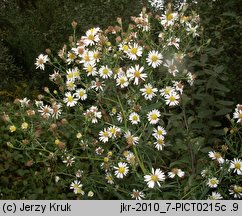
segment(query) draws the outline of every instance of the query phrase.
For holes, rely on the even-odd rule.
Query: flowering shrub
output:
[[[199,16],[188,10],[187,4],[181,4],[178,10],[172,10],[170,5],[162,15],[154,17],[143,10],[139,17],[132,17],[133,24],[129,26],[128,30],[123,29],[121,17],[117,19],[118,25],[109,27],[104,31],[97,27],[88,30],[84,36],[79,39],[75,33],[77,23],[73,22],[74,35],[70,39],[70,44],[63,46],[57,57],[47,50],[48,55],[40,54],[36,60],[35,67],[43,70],[50,66],[54,69],[49,79],[58,87],[52,90],[46,86],[44,95],[39,95],[37,100],[17,99],[15,103],[19,110],[11,115],[4,114],[3,118],[6,123],[6,138],[11,149],[22,150],[29,159],[25,162],[25,166],[34,168],[30,172],[38,183],[38,177],[43,185],[56,185],[45,189],[50,193],[54,193],[56,198],[70,198],[87,199],[93,197],[99,199],[144,199],[177,199],[194,198],[194,192],[201,184],[195,179],[196,174],[194,157],[204,145],[204,140],[201,136],[191,139],[188,124],[193,120],[187,117],[185,109],[190,88],[194,83],[195,75],[186,68],[186,60],[192,53],[189,46],[199,34]],[[207,184],[211,187],[217,187],[220,180],[214,176],[209,176]],[[200,191],[196,198],[206,196]],[[210,152],[211,158],[216,153]],[[24,175],[25,169],[19,175]]]

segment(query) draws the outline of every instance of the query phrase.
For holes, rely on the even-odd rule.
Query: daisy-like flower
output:
[[[45,63],[49,61],[48,55],[45,55],[41,54],[37,57],[39,58],[36,58],[36,64],[35,62],[36,68],[36,69],[40,68],[42,70],[46,69],[45,68]]]
[[[144,81],[147,76],[147,75],[148,74],[142,73],[144,69],[144,67],[140,67],[139,65],[135,65],[135,67],[131,66],[127,71],[127,75],[130,80],[134,80],[134,85],[138,85],[140,80],[143,80]]]
[[[77,99],[86,100],[87,98],[86,90],[82,88],[79,89],[77,89],[75,94],[74,92],[74,95]]]
[[[119,112],[117,115],[117,118],[118,122],[122,123],[123,121],[124,116],[123,113]]]
[[[137,161],[136,162],[136,158],[133,152],[128,151],[128,152],[125,156],[128,163],[134,165],[135,165]]]
[[[25,97],[25,98],[19,100],[19,101],[21,105],[21,107],[28,107],[30,102],[30,100]]]
[[[94,89],[97,91],[101,90],[102,91],[103,91],[103,87],[105,86],[104,82],[99,80],[97,77],[95,81],[93,81],[95,80],[91,81],[91,87],[89,88]]]
[[[189,23],[187,23],[186,27],[187,25],[186,31],[190,33],[190,35],[191,33],[194,39],[195,37],[200,35],[198,33],[197,31],[198,25],[193,26]]]
[[[65,160],[61,161],[66,164],[67,167],[72,166],[72,165],[75,161],[75,157],[67,156]]]
[[[163,57],[162,54],[157,51],[153,50],[154,51],[150,51],[147,58],[146,59],[147,63],[154,68],[158,67],[162,62]]]
[[[137,60],[139,56],[140,57],[142,56],[142,52],[143,48],[136,43],[135,42],[132,46],[130,43],[129,48],[127,54],[130,59],[133,60]]]
[[[62,105],[57,103],[53,103],[52,106],[52,117],[58,119],[60,117],[62,110],[61,109]]]
[[[95,106],[91,106],[84,114],[86,117],[90,119],[92,123],[97,123],[99,118],[100,120],[102,116],[101,112],[99,112],[97,107]]]
[[[208,155],[212,160],[216,160],[221,164],[225,163],[224,162],[224,159],[223,158],[219,152],[211,151],[208,153]]]
[[[201,176],[204,178],[208,176],[208,170],[206,169],[201,171]]]
[[[134,137],[136,136],[132,135],[130,131],[127,131],[124,135],[124,136],[126,139],[127,144],[131,146],[132,145],[136,145],[139,141],[139,137]]]
[[[129,85],[128,78],[124,75],[122,76],[118,76],[116,80],[117,86],[121,86],[119,87],[124,88],[128,86]]]
[[[80,80],[81,79],[80,74],[80,72],[78,68],[76,67],[72,69],[73,76],[75,80]]]
[[[179,13],[175,12],[174,13],[166,11],[166,13],[165,14],[161,16],[161,24],[166,28],[170,26],[174,25],[174,23],[177,19],[178,18],[178,14]]]
[[[97,33],[100,31],[100,28],[91,28],[93,29],[88,29],[90,30],[86,31],[86,36],[82,37],[83,40],[85,45],[87,46],[92,45],[93,45],[99,41],[99,37]]]
[[[235,199],[241,199],[242,197],[242,187],[237,185],[233,185],[231,186],[230,187],[229,191],[230,193],[229,194],[234,196]]]
[[[130,120],[132,124],[138,124],[140,122],[140,118],[138,114],[136,112],[132,112],[129,116],[129,120]]]
[[[209,178],[207,184],[210,188],[216,188],[218,186],[219,182],[219,180],[215,177],[211,178]]]
[[[115,174],[117,178],[121,178],[121,179],[128,174],[129,171],[128,164],[123,162],[119,162],[118,165],[118,167],[114,167],[115,171]]]
[[[173,59],[171,60],[166,60],[166,61],[163,65],[168,68],[168,72],[172,74],[173,76],[177,76],[175,75],[179,72],[176,65],[174,64],[174,60]]]
[[[76,86],[77,85],[73,82],[75,81],[67,80],[66,83],[67,88],[70,92],[71,91],[75,90]]]
[[[98,72],[97,71],[96,64],[94,63],[92,64],[88,63],[90,64],[85,64],[84,70],[87,72],[87,76],[96,76]]]
[[[156,109],[155,109],[151,111],[150,111],[147,115],[149,123],[152,124],[157,124],[159,120],[160,115],[161,116],[160,112]]]
[[[115,138],[121,134],[121,129],[120,128],[115,126],[112,126],[108,128],[108,132],[112,135],[111,136]]]
[[[175,106],[179,104],[179,102],[180,96],[174,92],[173,93],[169,95],[165,95],[165,100],[167,105],[171,106]]]
[[[97,50],[92,50],[94,51],[90,51],[90,56],[91,54],[92,58],[95,62],[99,62],[101,57],[101,53]]]
[[[234,158],[230,163],[230,169],[234,169],[234,173],[238,172],[237,173],[238,175],[242,175],[242,161],[240,159],[236,158]]]
[[[35,104],[37,108],[38,106],[38,108],[42,106],[44,106],[44,105],[43,101],[35,100]]]
[[[208,196],[208,200],[219,200],[223,199],[222,195],[220,193],[216,192],[212,192],[212,194]]]
[[[66,77],[68,81],[70,81],[74,82],[75,81],[74,74],[72,69],[68,69],[66,72]]]
[[[159,150],[159,151],[163,150],[163,148],[165,145],[164,137],[161,135],[160,135],[156,137],[156,141],[154,142],[155,148]]]
[[[112,174],[110,173],[106,173],[105,179],[106,179],[108,184],[114,184],[114,182],[113,179],[114,181]]]
[[[152,98],[157,94],[155,94],[158,90],[157,88],[153,88],[151,84],[146,84],[143,86],[145,87],[139,90],[141,91],[143,96],[144,96],[146,100],[152,100]]]
[[[176,81],[172,81],[174,87],[176,91],[180,93],[181,95],[183,92],[184,85],[180,82]]]
[[[55,71],[55,69],[52,75],[51,73],[49,76],[50,81],[56,81],[60,79],[61,79],[61,74],[60,76],[59,71]]]
[[[135,189],[134,188],[131,194],[131,197],[136,200],[143,200],[141,199],[145,198],[145,196],[143,192]]]
[[[177,50],[178,48],[179,50],[179,46],[180,40],[179,38],[170,38],[168,44],[168,46],[175,46]]]
[[[70,188],[71,189],[72,189],[75,194],[79,194],[84,195],[85,194],[83,190],[82,191],[82,187],[83,185],[79,183],[81,182],[77,180],[73,180],[75,181],[71,183]]]
[[[240,105],[238,103],[237,107],[240,107],[241,106],[241,109],[237,108],[236,108],[234,113],[233,114],[233,118],[236,119],[237,119],[237,123],[242,123],[242,106]]]
[[[101,155],[104,151],[105,150],[101,147],[99,147],[95,149],[95,153],[98,155]]]
[[[77,101],[78,100],[74,97],[75,96],[70,93],[72,92],[66,92],[65,94],[64,103],[68,104],[67,105],[67,106],[72,107],[76,105]]]
[[[108,141],[111,136],[110,132],[105,128],[104,130],[99,132],[99,140],[104,143],[108,142]]]
[[[47,119],[52,115],[53,111],[53,109],[48,105],[44,105],[46,106],[41,106],[39,110],[38,111],[41,115],[43,118]]]
[[[187,72],[187,81],[190,85],[191,87],[193,85],[196,78],[195,74],[190,73],[192,72]],[[242,118],[242,117],[241,116],[241,118]]]
[[[166,86],[166,87],[160,90],[161,97],[162,96],[164,96],[172,94],[175,90],[174,88],[170,86]]]
[[[114,73],[111,71],[112,70],[107,67],[109,66],[103,66],[99,69],[99,73],[102,78],[106,79],[110,77],[112,77],[110,76]]]
[[[155,184],[157,184],[160,188],[160,182],[166,181],[165,180],[165,176],[164,172],[163,172],[159,169],[154,170],[154,168],[152,168],[151,174],[147,175],[144,176],[144,181],[148,183],[147,184],[149,188],[154,188]]]
[[[84,64],[85,67],[87,64],[94,64],[95,62],[92,56],[91,57],[91,52],[87,50],[86,49],[82,56],[80,63]]]
[[[66,60],[68,64],[70,64],[75,61],[76,57],[77,57],[75,53],[73,52],[68,52],[67,56],[67,60]]]
[[[152,135],[156,138],[159,136],[163,136],[167,134],[166,130],[162,127],[160,126],[158,126],[157,129],[153,129],[153,134]]]
[[[75,48],[70,49],[78,56],[81,57],[83,54],[85,50],[84,46],[79,46]]]
[[[180,169],[177,168],[173,168],[170,173],[169,171],[168,174],[169,178],[174,178],[176,175],[181,178],[184,177],[185,173]]]

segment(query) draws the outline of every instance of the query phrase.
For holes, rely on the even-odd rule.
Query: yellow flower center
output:
[[[122,84],[122,86],[125,82],[125,79],[123,78],[121,79],[120,80],[120,84]]]
[[[110,131],[110,133],[115,134],[116,134],[116,129],[115,128],[111,128]]]
[[[239,113],[239,118],[242,119],[242,112],[240,115]]]
[[[75,60],[76,56],[74,53],[70,53],[69,56],[69,58],[73,60],[74,58]]]
[[[165,94],[168,94],[172,91],[169,89],[165,89],[164,93],[165,91]]]
[[[128,51],[129,48],[128,45],[123,45],[122,49],[125,51]]]
[[[135,71],[134,74],[134,76],[139,78],[140,76],[140,72],[139,71]]]
[[[94,39],[94,35],[92,34],[91,33],[88,37],[89,40],[93,41]]]
[[[158,135],[162,135],[163,133],[163,131],[162,130],[158,130],[157,133]]]
[[[215,179],[211,179],[210,182],[210,184],[214,185],[218,183],[217,182]]]
[[[152,94],[152,88],[148,87],[147,89],[146,87],[146,94],[148,95]]]
[[[72,102],[74,100],[73,96],[68,96],[67,100],[69,101],[67,102]]]
[[[217,152],[215,152],[214,155],[215,158],[217,159],[221,158],[221,154]]]
[[[152,55],[151,58],[152,61],[155,62],[158,60],[158,56],[156,55]]]
[[[176,100],[174,96],[170,96],[170,101],[173,102]]]
[[[84,60],[88,62],[89,60],[90,62],[90,58],[89,55],[85,55],[83,58]]]
[[[106,137],[110,136],[109,135],[109,134],[106,130],[104,133],[103,131],[103,136]]]
[[[68,87],[73,88],[74,87],[74,83],[73,82],[69,82],[68,85]]]
[[[159,145],[163,145],[164,143],[165,142],[161,139],[158,139],[157,142]]]
[[[38,63],[39,65],[44,64],[44,60],[42,59],[38,59]]]
[[[173,19],[173,14],[171,13],[167,15],[167,20],[169,21]]]
[[[106,67],[103,71],[103,74],[107,75],[109,72],[109,71]]]
[[[70,79],[74,78],[73,77],[73,73],[70,73],[66,76]]]
[[[239,163],[235,163],[235,169],[241,169],[241,164]]]
[[[155,182],[159,181],[158,180],[158,176],[156,175],[151,175],[151,180]]]
[[[151,114],[151,116],[150,116],[152,120],[156,120],[158,118],[157,114],[153,113],[155,114]]]
[[[138,116],[134,115],[132,118],[133,121],[137,121],[138,120]]]
[[[79,94],[80,98],[81,97],[85,95],[85,92],[84,91],[80,91]]]
[[[94,53],[93,56],[94,59],[98,59],[99,57],[99,53]]]
[[[138,50],[135,46],[134,48],[131,48],[130,52],[132,53],[130,54],[136,55]]]
[[[16,131],[16,127],[13,125],[9,127],[10,132],[15,132]]]
[[[124,174],[125,172],[125,168],[123,167],[119,167],[119,173]]]

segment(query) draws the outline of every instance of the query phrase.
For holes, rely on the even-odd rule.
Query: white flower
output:
[[[127,53],[128,57],[132,60],[137,60],[138,58],[138,57],[142,56],[142,52],[143,48],[141,47],[136,43],[132,45],[129,45],[129,49]]]
[[[233,112],[233,117],[234,119],[238,119],[237,122],[238,123],[242,123],[242,106],[239,104],[238,104],[236,109],[235,110],[234,114]]]
[[[129,120],[130,120],[132,124],[138,124],[140,122],[140,118],[139,115],[135,112],[131,113],[129,116]]]
[[[212,193],[213,194],[208,196],[208,200],[219,200],[223,199],[223,198],[220,193],[216,192],[212,192]]]
[[[173,85],[177,92],[178,91],[181,95],[183,92],[184,85],[180,82],[176,81],[172,81]]]
[[[159,120],[159,118],[161,115],[159,111],[155,109],[151,111],[147,114],[147,115],[149,123],[152,124],[157,124]]]
[[[160,188],[160,180],[162,183],[165,179],[165,176],[163,172],[159,169],[154,170],[154,169],[153,167],[150,175],[145,175],[144,178],[145,180],[143,181],[146,181],[149,188],[154,188],[155,184],[157,183]]]
[[[161,135],[160,135],[156,137],[156,141],[154,142],[155,148],[159,150],[163,150],[164,145],[165,147],[164,137]]]
[[[127,144],[130,145],[136,145],[139,141],[139,137],[134,137],[136,136],[132,135],[130,131],[127,131],[124,135],[124,136],[126,139]]]
[[[174,92],[169,95],[165,95],[165,100],[167,105],[171,106],[175,106],[179,104],[179,102],[180,96]]]
[[[161,97],[162,96],[164,96],[172,94],[175,90],[174,88],[170,86],[166,86],[166,87],[160,90]]]
[[[43,70],[45,69],[45,65],[44,64],[48,61],[49,61],[48,55],[45,55],[41,54],[37,57],[39,58],[36,58],[36,64],[35,62],[36,68],[36,69],[41,68],[39,69]]]
[[[72,92],[66,92],[65,94],[64,103],[67,103],[67,106],[71,107],[75,106],[76,102],[77,104],[77,99],[74,97],[75,96],[70,93]]]
[[[198,25],[193,26],[189,23],[187,23],[187,26],[186,31],[190,33],[191,35],[192,33],[193,38],[197,36],[199,36],[199,34],[197,32]]]
[[[128,174],[129,170],[127,163],[125,163],[119,162],[118,165],[118,167],[114,167],[115,171],[116,169],[115,174],[117,178],[122,178]]]
[[[106,79],[110,77],[112,77],[110,76],[114,73],[107,67],[109,66],[103,66],[99,69],[99,73],[102,78]]]
[[[112,173],[106,173],[105,179],[106,179],[108,184],[114,184],[113,178],[111,174]]]
[[[149,0],[149,2],[151,5],[151,7],[155,8],[157,10],[162,10],[164,7],[164,0]]]
[[[160,136],[163,136],[167,134],[166,130],[162,127],[160,126],[158,126],[157,129],[153,129],[153,134],[152,135],[156,138]]]
[[[124,116],[120,111],[117,115],[117,118],[118,122],[122,123],[123,121]]]
[[[145,196],[143,192],[138,190],[133,189],[132,194],[131,192],[131,197],[134,199],[139,200],[143,200],[141,199],[145,198]]]
[[[99,112],[97,107],[95,106],[91,106],[84,114],[86,117],[90,119],[92,123],[97,123],[99,118],[100,120],[102,116],[101,112]]]
[[[66,83],[67,89],[71,91],[75,90],[76,86],[74,82],[70,80],[67,80]]]
[[[82,38],[84,42],[84,43],[86,46],[93,45],[99,41],[99,37],[97,33],[100,31],[100,28],[93,28],[86,31],[86,36],[83,36]]]
[[[141,72],[144,70],[144,67],[140,67],[139,65],[135,65],[135,67],[131,66],[127,71],[127,75],[130,80],[134,80],[134,85],[138,85],[140,80],[143,80],[144,81],[147,76],[147,74]]]
[[[122,76],[118,76],[116,80],[117,86],[121,86],[119,87],[124,88],[128,86],[129,85],[128,78],[124,75]]]
[[[61,161],[66,164],[67,168],[68,166],[72,166],[72,165],[75,161],[75,157],[72,157],[72,158],[69,156],[67,156],[65,160]]]
[[[111,136],[110,132],[105,128],[104,130],[99,132],[99,140],[103,142],[104,143],[108,142],[108,141]]]
[[[181,178],[184,177],[185,173],[180,169],[176,168],[174,168],[170,171],[172,172],[168,172],[168,176],[171,178],[174,178],[176,175]]]
[[[157,94],[155,94],[158,90],[157,88],[153,88],[151,84],[147,84],[143,86],[145,87],[139,90],[141,91],[143,96],[144,96],[146,100],[152,100],[152,98]]]
[[[168,46],[175,46],[177,50],[178,48],[179,50],[179,46],[180,40],[179,38],[170,38],[169,41]]]
[[[68,69],[66,72],[66,77],[68,81],[70,81],[74,82],[75,81],[74,74],[73,70],[72,69]]]
[[[19,100],[19,101],[21,105],[21,107],[25,107],[29,106],[30,100],[25,97],[25,98]]]
[[[120,128],[115,126],[112,126],[108,128],[108,132],[110,133],[112,137],[116,138],[118,134],[119,136],[121,133],[121,129]]]
[[[238,175],[242,175],[242,161],[240,159],[236,158],[235,157],[232,161],[231,159],[230,165],[230,169],[234,169],[234,172],[237,172]]]
[[[221,164],[225,163],[224,162],[224,160],[219,152],[211,151],[208,153],[208,155],[212,160],[216,160]]]
[[[77,99],[86,100],[87,98],[86,90],[82,88],[81,89],[77,89],[76,92],[75,94],[74,92],[74,95]]]
[[[68,52],[67,57],[67,63],[70,64],[73,62],[74,62],[74,61],[76,58],[77,57],[75,53],[71,52]]]
[[[40,115],[45,118],[46,119],[47,119],[52,115],[53,111],[53,109],[48,105],[44,105],[46,106],[41,106],[39,110],[37,111],[42,114]]]
[[[88,65],[89,64],[94,64],[95,62],[96,61],[92,58],[94,57],[92,56],[90,51],[86,50],[85,50],[81,57],[81,59],[80,63],[84,64],[84,66]]]
[[[211,178],[209,178],[207,184],[210,188],[216,188],[218,186],[219,182],[219,180],[215,177]]]
[[[176,65],[174,64],[174,60],[173,59],[171,60],[166,60],[166,61],[163,65],[168,68],[168,72],[172,74],[173,76],[177,76],[175,75],[179,72]]]
[[[163,57],[162,54],[157,51],[153,50],[154,51],[150,51],[147,58],[146,59],[147,63],[154,68],[158,67],[162,62]]]
[[[52,106],[52,117],[56,118],[57,120],[60,116],[62,111],[61,109],[62,105],[61,104],[53,103]]]
[[[84,65],[84,69],[87,73],[87,76],[96,76],[98,72],[97,71],[96,64],[94,63],[89,63]]]
[[[164,15],[161,16],[161,23],[166,29],[169,25],[170,26],[174,25],[174,23],[177,19],[178,18],[178,14],[179,13],[175,12],[174,13],[166,11]]]
[[[83,190],[82,191],[82,187],[83,185],[79,183],[81,182],[77,180],[73,180],[75,181],[71,183],[70,188],[71,189],[73,189],[73,191],[75,194],[79,194],[84,195],[85,194]]]
[[[103,87],[105,86],[104,82],[99,80],[97,77],[95,81],[93,81],[95,80],[91,81],[91,87],[89,88],[94,89],[97,91],[101,90],[102,91],[103,91]]]
[[[237,185],[232,185],[229,190],[230,193],[229,194],[233,195],[235,199],[241,199],[242,197],[242,187]]]

